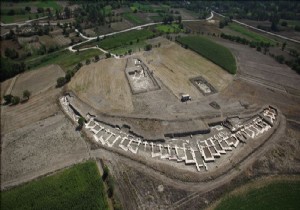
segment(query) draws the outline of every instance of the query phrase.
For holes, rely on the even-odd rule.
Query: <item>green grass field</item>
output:
[[[12,189],[7,191],[1,192],[1,210],[28,209],[62,209],[66,210],[71,209],[109,209],[108,206],[104,184],[99,173],[95,162],[89,161],[88,162],[76,165],[70,168],[60,172],[54,175],[42,178]]]
[[[123,17],[134,24],[139,25],[146,23],[145,20],[144,20],[133,13],[125,13],[124,12]]]
[[[276,43],[275,41],[264,36],[254,32],[244,27],[234,23],[231,23],[227,26],[232,30],[238,32],[246,36],[254,41],[259,42],[263,42],[268,43],[268,42],[273,45],[277,44]]]
[[[244,210],[253,210],[251,209],[259,210],[270,209],[274,210],[289,209],[300,209],[300,201],[299,197],[300,193],[300,181],[281,181],[279,182],[273,183],[258,189],[253,189],[243,194],[235,196],[226,196],[216,208],[216,210],[231,210],[235,209]]]
[[[40,67],[52,64],[57,64],[61,66],[64,71],[68,71],[67,70],[80,62],[84,61],[89,58],[93,58],[95,55],[99,55],[104,54],[99,50],[95,49],[92,49],[88,50],[82,51],[78,53],[74,53],[67,50],[56,52],[48,55],[42,56],[28,60],[25,62],[28,67],[29,65],[32,69],[35,68],[40,68]]]
[[[33,20],[34,17],[35,19],[35,15],[31,14],[32,15],[26,14],[22,15],[16,15],[12,16],[6,15],[1,15],[1,22],[5,23],[9,23],[18,22],[29,20],[29,16],[31,16]]]
[[[177,33],[181,31],[181,29],[180,29],[178,24],[172,23],[174,24],[168,25],[170,24],[165,25],[161,24],[162,25],[158,25],[156,26],[156,30],[166,33]]]
[[[151,37],[153,34],[152,32],[146,29],[142,29],[140,30],[134,30],[122,33],[112,36],[110,36],[99,42],[99,47],[100,47],[107,50],[124,46],[130,45],[130,42],[134,43],[135,41],[136,43],[138,38],[140,42],[141,41]]]
[[[62,6],[61,5],[56,2],[58,1],[39,1],[35,3],[35,6],[45,8],[53,8],[51,9],[55,10],[58,9],[56,10],[62,9]]]
[[[184,45],[187,45],[189,48],[198,53],[204,57],[210,60],[214,63],[220,66],[229,72],[229,73],[234,74],[236,73],[236,62],[234,57],[230,50],[225,47],[214,42],[202,36],[189,36],[185,37],[178,38],[178,42]]]

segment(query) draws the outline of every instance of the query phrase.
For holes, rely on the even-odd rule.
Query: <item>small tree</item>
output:
[[[16,96],[14,96],[11,101],[13,105],[15,105],[19,104],[20,100],[20,97]]]
[[[111,56],[111,54],[109,53],[104,54],[106,55],[106,58],[110,58]]]
[[[89,65],[91,63],[90,59],[86,59],[86,65]]]
[[[23,98],[26,98],[28,100],[31,94],[30,91],[26,90],[24,90],[23,93]]]
[[[5,104],[10,104],[12,101],[13,95],[9,94],[4,96]]]
[[[65,85],[64,84],[66,83],[66,81],[65,77],[59,77],[57,80],[57,87],[61,87]]]
[[[152,49],[152,45],[151,44],[147,44],[145,47],[145,51],[150,51]]]
[[[85,119],[82,117],[80,117],[78,121],[78,129],[82,129],[83,125],[84,125]]]
[[[65,76],[65,81],[66,83],[69,82],[74,74],[75,73],[71,70],[68,70]]]
[[[287,44],[285,41],[282,45],[281,51],[282,50],[283,52]]]
[[[109,174],[109,170],[107,166],[105,165],[103,169],[103,173],[102,178],[104,182],[107,178]]]
[[[95,61],[99,61],[100,57],[99,59],[99,55],[95,55],[94,59],[95,57]]]

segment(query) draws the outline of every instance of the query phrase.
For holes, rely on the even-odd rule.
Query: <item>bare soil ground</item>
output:
[[[3,188],[21,183],[62,168],[88,158],[89,154],[84,141],[80,133],[75,131],[75,126],[66,118],[62,112],[58,112],[56,115],[39,121],[28,122],[26,126],[8,134],[2,136],[1,145],[1,188]]]
[[[14,85],[12,92],[13,95],[17,95],[21,97],[22,97],[23,91],[27,89],[28,90],[30,91],[32,96],[36,95],[50,88],[55,86],[57,78],[64,76],[64,72],[59,65],[50,65],[40,69],[26,72],[20,75],[19,76]]]
[[[111,23],[111,28],[116,31],[120,31],[128,28],[133,27],[133,24],[128,21],[124,19],[123,20],[122,22],[117,22]]]
[[[210,21],[210,22],[203,20],[204,21],[187,22],[183,22],[184,27],[185,27],[195,33],[205,33],[205,34],[209,33],[213,34],[214,32],[217,36],[217,34],[221,34],[221,30],[218,27],[219,21],[215,20]]]
[[[39,38],[40,42],[48,47],[53,46],[64,46],[70,44],[71,42],[70,38],[63,36],[65,35],[59,34],[57,34],[52,37],[47,35],[41,36]]]
[[[111,112],[128,113],[132,112],[133,108],[130,88],[125,75],[125,71],[126,59],[119,59],[117,60],[112,58],[110,59],[106,59],[96,63],[93,63],[87,66],[82,67],[76,74],[68,85],[68,88],[75,92],[79,98],[90,105],[96,109],[107,113]]]
[[[46,91],[42,94],[37,95],[30,98],[27,102],[14,106],[1,106],[1,135],[11,132],[42,119],[46,118],[58,112],[59,108],[57,104],[57,98],[60,93],[60,89],[53,89]]]
[[[236,57],[239,64],[238,67],[238,74],[240,78],[247,81],[255,84],[259,84],[272,89],[297,95],[299,95],[300,87],[300,76],[294,71],[284,64],[277,63],[274,59],[267,55],[263,55],[262,53],[258,52],[254,49],[235,43],[220,39],[215,40],[232,50]]]
[[[59,108],[57,103],[57,98],[61,90],[55,88],[57,78],[64,75],[64,73],[59,66],[55,65],[51,65],[37,70],[33,71],[26,72],[18,76],[14,84],[10,84],[15,80],[11,79],[1,83],[1,87],[4,93],[6,92],[5,87],[8,88],[12,85],[12,89],[11,93],[18,96],[22,97],[23,91],[27,89],[31,92],[32,95],[28,101],[14,106],[1,106],[1,135],[6,134],[24,126],[28,125],[37,121],[48,117],[58,112]]]
[[[144,62],[148,65],[149,69],[153,71],[155,76],[159,78],[172,92],[176,96],[180,98],[182,93],[186,93],[190,95],[194,99],[198,99],[204,97],[199,90],[191,83],[189,79],[199,76],[203,76],[214,88],[220,91],[226,87],[233,77],[219,67],[201,56],[174,43],[170,43],[170,44],[160,48],[155,48],[153,51],[141,53],[141,57]]]
[[[181,9],[172,9],[175,11],[179,11],[181,16],[183,20],[187,19],[191,20],[189,19],[195,19],[199,18],[197,16],[197,14],[191,13],[193,12],[187,10],[183,8],[179,8]]]
[[[20,51],[21,47],[18,43],[17,41],[7,40],[2,40],[0,41],[1,49],[0,47],[1,51],[1,55],[4,56],[5,54],[6,47],[7,48],[14,49],[19,52],[22,52]]]

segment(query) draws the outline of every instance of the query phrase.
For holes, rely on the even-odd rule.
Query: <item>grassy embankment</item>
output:
[[[204,57],[210,60],[214,63],[225,69],[227,71],[232,74],[236,74],[236,62],[234,57],[230,50],[225,47],[214,42],[202,36],[189,36],[185,37],[182,37],[177,40],[180,43],[198,53]]]
[[[296,181],[276,181],[272,183],[262,187],[246,191],[239,194],[233,195],[226,195],[217,206],[215,209],[218,210],[227,210],[238,209],[242,210],[259,209],[270,209],[274,210],[278,209],[299,209],[300,205],[299,195],[300,193],[300,180]]]
[[[259,34],[248,29],[242,26],[235,23],[230,23],[228,26],[228,28],[241,34],[249,38],[253,41],[258,42],[271,43],[269,44],[274,45],[277,43],[274,40],[267,37]]]
[[[51,176],[45,177],[35,181],[30,182],[21,186],[11,189],[7,191],[1,192],[1,210],[28,209],[104,209],[108,209],[107,198],[103,183],[95,162],[90,161],[85,163],[76,165],[70,168]]]

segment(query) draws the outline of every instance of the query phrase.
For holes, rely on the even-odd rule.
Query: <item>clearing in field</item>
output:
[[[108,209],[108,205],[103,182],[101,178],[95,162],[87,162],[85,163],[76,165],[70,168],[51,176],[40,179],[1,193],[1,209],[5,210],[24,209],[99,209]]]
[[[131,93],[129,85],[124,72],[126,64],[126,59],[112,59],[106,59],[99,62],[88,65],[81,68],[72,79],[68,86],[79,98],[96,109],[107,112],[114,112],[127,113],[132,111],[133,107],[131,97]]]
[[[190,36],[186,37],[182,37],[177,40],[182,44],[187,46],[191,49],[220,66],[229,72],[229,73],[234,74],[236,73],[236,63],[235,59],[230,50],[225,47],[214,42],[202,36]]]
[[[224,89],[230,82],[232,78],[228,73],[218,66],[201,56],[192,51],[185,49],[178,45],[170,42],[170,44],[166,46],[160,48],[156,48],[149,52],[142,53],[141,58],[146,64],[150,70],[154,72],[154,76],[159,78],[173,93],[176,97],[180,98],[183,93],[189,94],[193,99],[197,98],[202,97],[202,93],[194,86],[190,79],[195,78],[201,76],[218,91]]]

